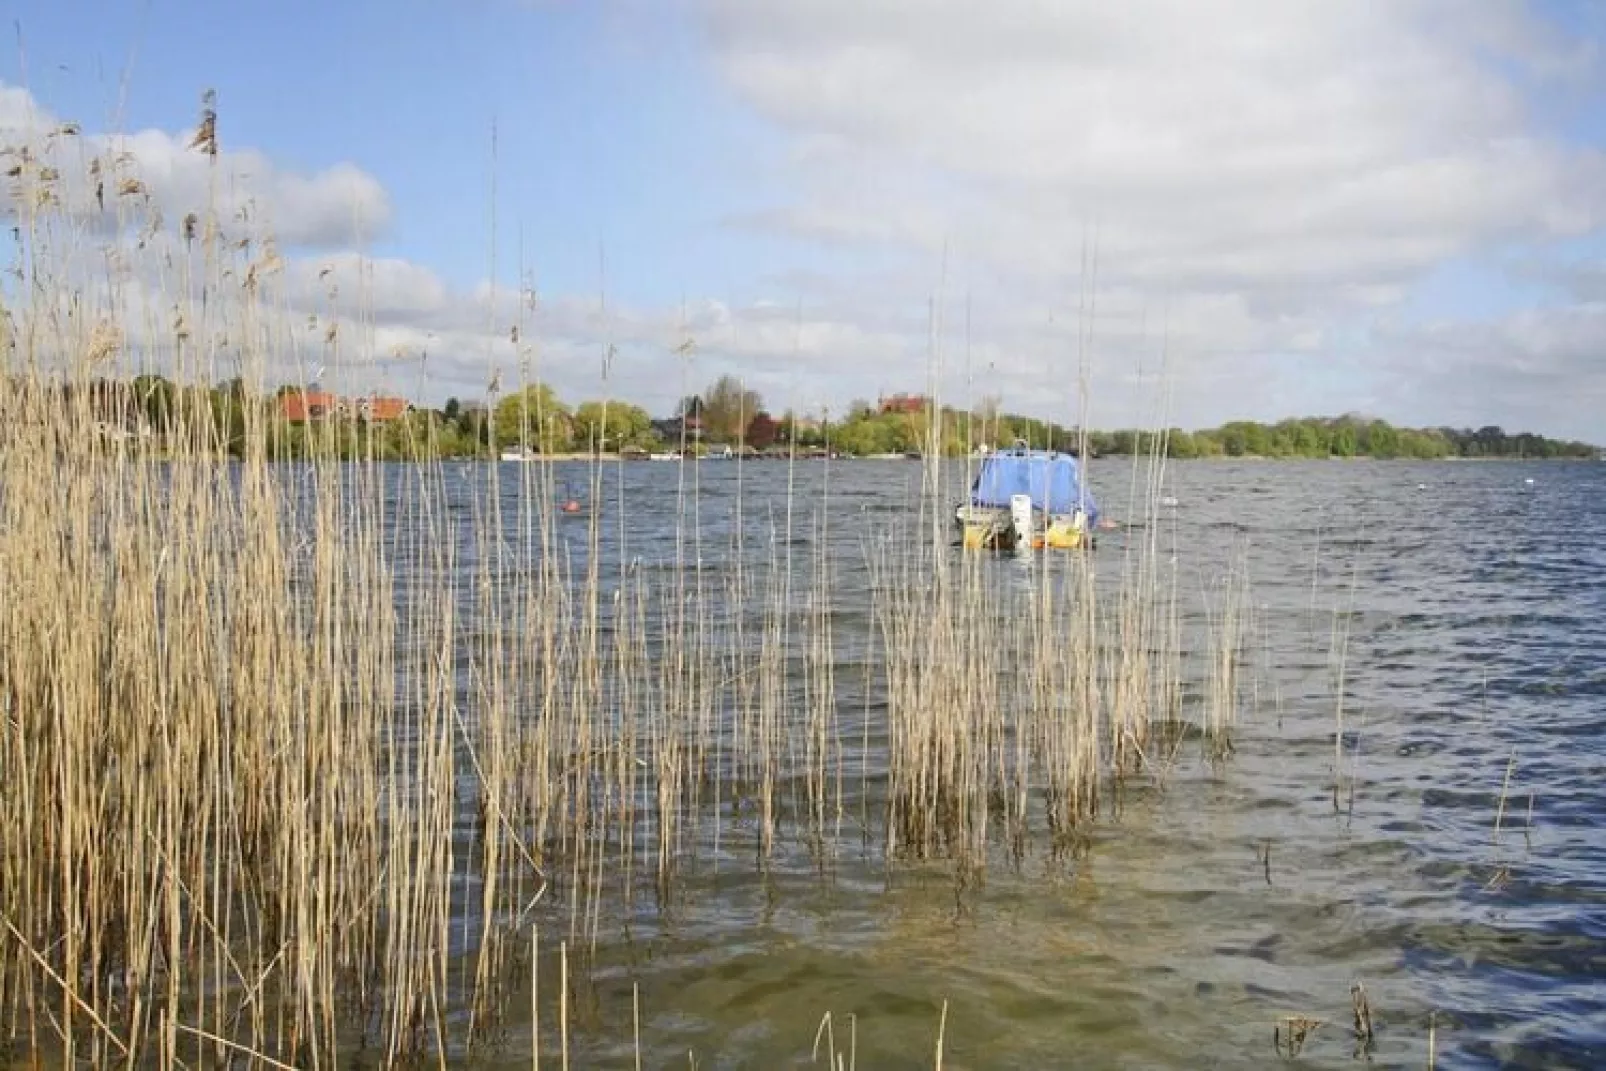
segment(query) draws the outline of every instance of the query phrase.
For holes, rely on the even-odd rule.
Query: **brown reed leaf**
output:
[[[122,333],[116,326],[108,321],[100,321],[93,330],[85,354],[85,360],[92,365],[104,362],[115,356],[122,344]]]
[[[193,150],[198,149],[214,159],[218,154],[216,99],[215,91],[208,89],[203,96],[203,103],[199,126],[188,147]]]

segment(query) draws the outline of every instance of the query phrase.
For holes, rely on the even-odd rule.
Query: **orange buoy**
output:
[[[564,513],[580,513],[581,507],[577,500],[570,499],[563,504],[561,508]]]

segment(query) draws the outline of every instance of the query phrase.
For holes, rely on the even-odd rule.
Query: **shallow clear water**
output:
[[[633,984],[638,984],[646,1066],[753,1067],[804,1066],[825,1013],[844,1053],[853,1016],[858,1067],[930,1066],[942,1023],[945,1067],[1263,1067],[1278,1061],[1273,1035],[1286,1015],[1324,1020],[1298,1056],[1303,1067],[1348,1067],[1358,1056],[1351,1024],[1351,984],[1364,983],[1377,1032],[1370,1057],[1381,1066],[1425,1066],[1433,1024],[1439,1068],[1606,1066],[1606,573],[1606,464],[1201,462],[1171,465],[1164,490],[1179,503],[1161,512],[1161,545],[1175,545],[1182,586],[1194,595],[1246,546],[1257,619],[1258,706],[1238,726],[1232,760],[1214,765],[1188,748],[1163,788],[1133,788],[1099,819],[1087,857],[1065,866],[1038,855],[987,870],[985,886],[958,896],[949,867],[887,869],[877,844],[841,851],[823,875],[802,851],[781,851],[767,873],[754,865],[754,834],[730,829],[719,854],[688,869],[670,902],[601,931],[595,972],[578,995],[572,1041],[577,1066],[629,1066]],[[838,656],[850,662],[870,634],[866,546],[918,497],[921,466],[891,461],[832,464],[829,493]],[[785,525],[787,465],[703,464],[700,475],[705,566],[722,567],[739,484],[748,553],[768,557]],[[627,556],[646,569],[672,565],[676,468],[626,465]],[[1091,481],[1108,517],[1131,518],[1129,464],[1097,462]],[[527,1067],[529,1020],[513,1017],[506,1046],[477,1059]],[[1105,534],[1097,551],[1103,574],[1118,574],[1125,544],[1150,533],[1132,529]],[[1342,661],[1344,783],[1335,804],[1333,765],[1338,661]],[[821,502],[826,466],[797,465],[794,501]],[[467,467],[447,473],[460,508],[488,469]],[[791,527],[800,560],[814,553],[806,518]],[[605,526],[604,555],[617,559],[615,519]],[[556,965],[543,955],[542,986],[556,986]],[[559,473],[584,494],[583,465]],[[583,553],[582,521],[563,538]],[[865,701],[845,683],[845,709]]]

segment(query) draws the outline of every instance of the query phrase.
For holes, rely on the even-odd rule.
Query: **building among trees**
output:
[[[909,415],[916,415],[923,414],[928,409],[928,399],[924,396],[901,393],[878,398],[878,408],[880,413],[887,414],[891,413]]]
[[[307,389],[293,388],[282,391],[279,396],[280,414],[286,421],[296,424],[331,418],[354,418],[373,423],[385,423],[400,419],[412,409],[411,404],[405,398],[375,394],[347,397],[342,397],[314,386]]]

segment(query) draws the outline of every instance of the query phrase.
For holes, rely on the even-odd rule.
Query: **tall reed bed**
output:
[[[678,469],[672,526],[639,527],[615,462],[592,466],[587,514],[558,515],[552,464],[382,463],[351,421],[312,424],[294,461],[265,395],[289,370],[367,362],[360,304],[345,307],[334,279],[313,325],[290,315],[273,244],[209,205],[168,224],[115,155],[92,156],[75,178],[61,168],[74,132],[54,132],[51,146],[13,148],[19,284],[5,289],[0,437],[0,1036],[31,1052],[99,1065],[229,1062],[323,1067],[358,1053],[445,1060],[499,1037],[527,1017],[567,1036],[574,979],[601,941],[672,898],[688,866],[772,866],[784,855],[830,864],[851,844],[878,843],[886,867],[947,861],[965,883],[1036,850],[1075,852],[1114,785],[1164,776],[1154,731],[1184,718],[1177,580],[1155,507],[1160,456],[1152,457],[1133,518],[1148,517],[1114,563],[1105,553],[1004,561],[960,554],[943,516],[957,487],[932,465],[911,508],[863,536],[873,628],[845,634],[832,497],[798,495],[792,467],[737,470],[780,506],[748,510],[744,491],[714,533],[694,462]],[[1222,617],[1208,726],[1221,734],[1239,617]],[[117,414],[151,412],[152,368],[172,379],[154,435],[129,434]],[[530,989],[541,955],[562,960],[559,991]],[[209,105],[196,150],[215,155],[216,119]],[[91,200],[109,226],[86,230],[74,210]],[[195,386],[238,379],[225,404]],[[522,311],[511,337],[536,336]]]

